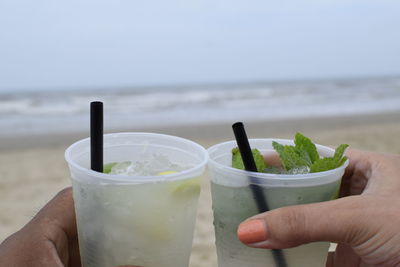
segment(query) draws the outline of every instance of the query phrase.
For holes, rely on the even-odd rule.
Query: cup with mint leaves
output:
[[[214,221],[218,259],[220,267],[228,267],[251,266],[256,267],[275,266],[273,254],[245,246],[237,239],[236,232],[238,225],[246,219],[259,213],[255,198],[250,185],[255,185],[262,191],[270,210],[286,206],[312,203],[332,200],[338,197],[342,177],[349,162],[345,154],[348,145],[344,144],[340,145],[335,149],[313,143],[309,138],[297,132],[293,140],[269,138],[259,139],[248,139],[257,168],[257,172],[249,172],[244,170],[243,162],[236,141],[231,141],[217,144],[209,148],[209,172],[212,193]],[[303,267],[316,266],[325,266],[326,255],[330,243],[318,242],[282,251],[289,266]]]

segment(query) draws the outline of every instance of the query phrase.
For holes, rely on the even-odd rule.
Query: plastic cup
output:
[[[231,149],[238,146],[234,140],[212,146],[208,150],[210,158],[209,163],[209,172],[211,183],[218,263],[218,267],[240,267],[247,266],[258,267],[275,266],[272,251],[263,249],[251,248],[244,245],[239,241],[236,234],[238,225],[246,219],[259,213],[258,212],[255,199],[249,186],[250,182],[261,187],[263,191],[270,209],[291,205],[303,204],[326,201],[337,198],[343,174],[348,161],[337,169],[316,173],[289,175],[258,173],[251,173],[231,167]],[[325,266],[329,243],[325,242],[317,242],[289,249],[284,249],[283,253],[289,267],[293,266],[300,267]],[[264,154],[276,154],[272,146],[272,141],[277,141],[277,143],[294,145],[293,140],[275,139],[249,139],[252,148],[257,148]],[[333,156],[334,150],[328,147],[317,145],[317,149],[322,157]]]
[[[90,170],[90,142],[89,138],[74,143],[66,150],[65,157],[71,172],[73,191],[77,221],[79,242],[82,266],[111,267],[125,265],[133,265],[147,267],[181,267],[188,266],[192,243],[201,179],[204,173],[208,157],[206,150],[198,144],[185,139],[166,135],[150,133],[116,133],[104,135],[104,163],[130,161],[144,161],[160,154],[168,157],[171,162],[190,167],[183,171],[173,174],[150,176],[133,176],[104,174]]]

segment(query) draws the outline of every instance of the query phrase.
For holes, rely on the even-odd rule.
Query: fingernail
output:
[[[267,240],[267,232],[266,225],[264,221],[259,219],[254,219],[256,220],[252,220],[246,221],[240,224],[237,231],[237,234],[240,241],[246,244],[251,244],[261,242]]]
[[[248,246],[256,248],[265,248],[272,249],[270,241],[266,240],[267,241],[257,242],[258,243],[245,244]]]

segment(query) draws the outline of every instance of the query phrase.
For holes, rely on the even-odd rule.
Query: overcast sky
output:
[[[0,0],[0,90],[55,88],[85,88],[175,84],[281,80],[339,77],[395,75],[400,74],[400,0],[275,0],[60,0]]]

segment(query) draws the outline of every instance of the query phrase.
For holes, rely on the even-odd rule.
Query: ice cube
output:
[[[134,162],[128,161],[118,163],[112,167],[110,174],[114,174],[134,176],[153,176],[163,172],[179,172],[189,168],[189,166],[182,166],[172,162],[166,155],[160,154],[153,154],[148,158],[146,160],[142,160]]]
[[[123,175],[129,173],[133,167],[132,162],[128,161],[123,161],[125,162],[119,162],[114,165],[111,169],[110,174]]]
[[[291,175],[302,174],[306,174],[310,172],[310,168],[307,166],[301,166],[303,167],[294,168],[288,171],[287,170],[287,174],[293,174]]]

